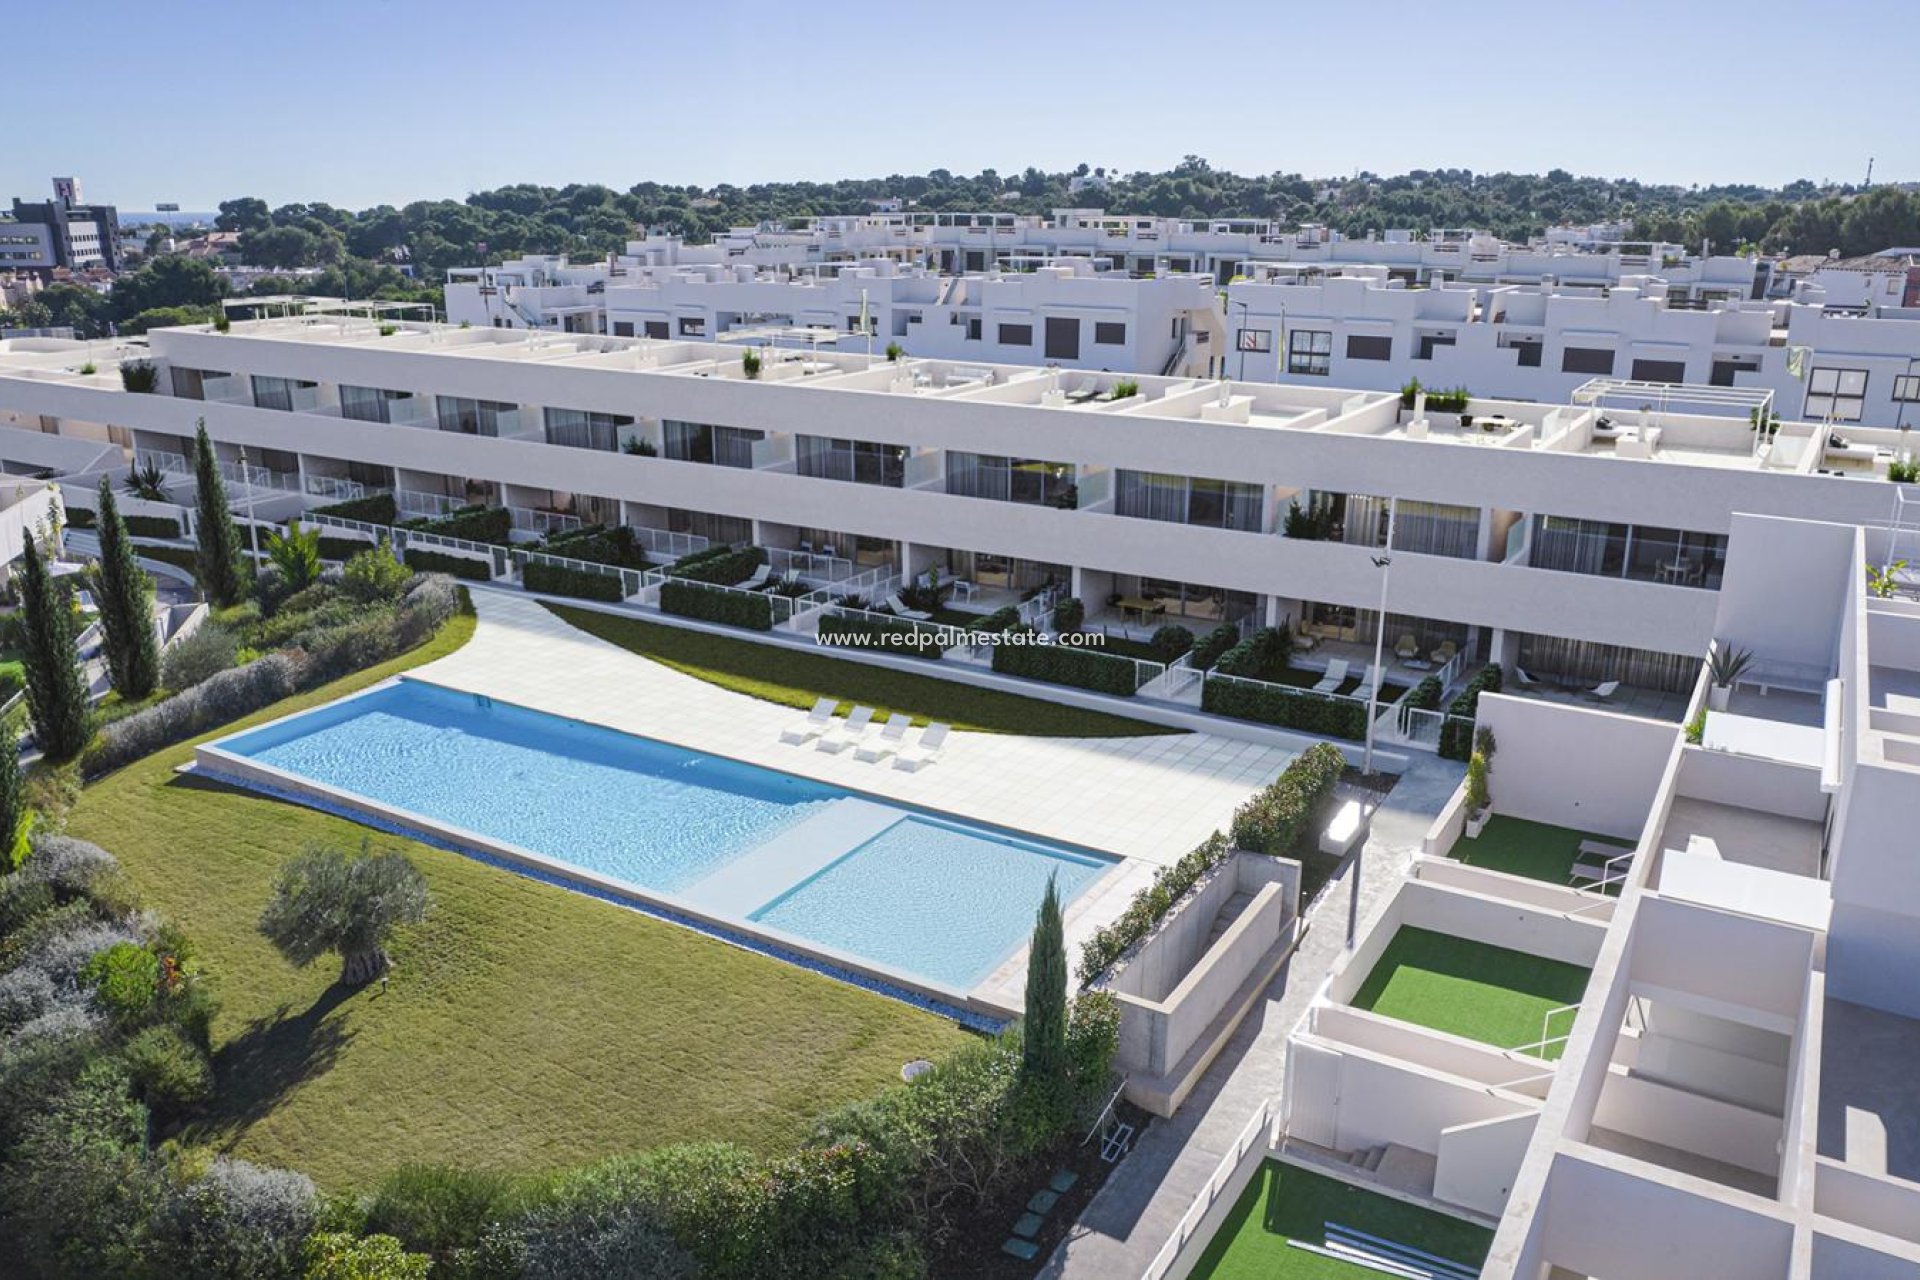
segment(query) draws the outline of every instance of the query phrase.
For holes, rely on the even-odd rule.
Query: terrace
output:
[[[1542,1037],[1543,1022],[1551,1011],[1581,1001],[1589,973],[1587,968],[1426,929],[1404,926],[1398,930],[1349,1003],[1356,1008],[1502,1048],[1531,1045]],[[1557,1059],[1562,1045],[1554,1042],[1538,1049],[1537,1056]]]

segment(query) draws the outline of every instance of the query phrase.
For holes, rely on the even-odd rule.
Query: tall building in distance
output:
[[[112,271],[120,269],[118,212],[114,206],[85,203],[79,180],[70,176],[53,178],[53,199],[39,202],[12,201],[12,222],[0,222],[0,270],[51,272],[57,269],[82,271],[97,267]]]

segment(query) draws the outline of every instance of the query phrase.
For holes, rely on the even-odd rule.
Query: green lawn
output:
[[[1618,844],[1614,838],[1503,815],[1494,814],[1478,839],[1461,839],[1453,846],[1452,854],[1465,864],[1563,885],[1567,885],[1580,843],[1588,838]],[[1629,852],[1627,844],[1619,844],[1620,852]]]
[[[1041,699],[982,689],[955,682],[767,644],[608,614],[594,610],[548,603],[544,606],[567,622],[595,636],[674,669],[740,693],[797,708],[810,708],[819,697],[838,696],[842,715],[858,704],[876,707],[876,720],[897,711],[911,714],[916,725],[941,720],[960,730],[1072,737],[1119,737],[1183,732],[1161,725],[1057,704]]]
[[[1328,1221],[1473,1267],[1483,1263],[1494,1234],[1488,1229],[1399,1201],[1291,1165],[1269,1160],[1254,1177],[1190,1274],[1196,1280],[1362,1280],[1379,1272],[1289,1246],[1290,1238],[1323,1246]]]
[[[1353,999],[1353,1007],[1504,1048],[1514,1048],[1540,1040],[1543,1015],[1550,1009],[1580,1002],[1590,973],[1586,968],[1422,929],[1401,926]],[[1571,1014],[1556,1020],[1552,1033],[1567,1031]],[[1553,1045],[1539,1056],[1558,1058],[1560,1046]]]
[[[895,1081],[904,1060],[940,1056],[966,1035],[949,1021],[618,907],[430,847],[377,835],[379,843],[402,846],[428,876],[434,905],[428,921],[400,936],[390,991],[346,993],[334,985],[337,961],[294,970],[254,930],[277,866],[310,840],[356,845],[366,829],[338,818],[172,774],[191,752],[179,746],[86,787],[69,817],[69,830],[118,854],[148,904],[178,921],[193,939],[222,1006],[214,1029],[220,1101],[186,1136],[260,1162],[304,1170],[329,1189],[363,1184],[402,1161],[445,1161],[498,1169],[543,1169],[684,1139],[726,1139],[767,1147],[794,1139],[820,1111]],[[459,618],[422,650],[236,722],[247,725],[325,701],[452,650],[472,632],[472,618]]]

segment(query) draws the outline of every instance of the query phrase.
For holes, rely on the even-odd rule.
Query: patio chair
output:
[[[1519,687],[1523,689],[1538,689],[1544,687],[1544,682],[1533,677],[1522,668],[1516,665],[1514,669],[1516,681]]]
[[[927,620],[933,616],[930,612],[913,609],[906,605],[896,590],[888,596],[884,602],[890,611],[897,616],[914,620]]]
[[[793,723],[782,729],[780,736],[782,742],[798,745],[804,744],[819,736],[831,726],[837,704],[835,698],[819,698],[806,717]]]
[[[866,706],[860,706],[855,708],[843,723],[831,727],[822,733],[815,744],[816,749],[835,753],[856,745],[865,737],[870,728],[874,709]]]
[[[1351,696],[1364,701],[1370,701],[1375,697],[1382,680],[1382,675],[1378,667],[1370,664]]]
[[[773,573],[771,563],[762,563],[757,565],[752,575],[735,585],[740,589],[749,590],[756,589],[766,583]]]
[[[1322,678],[1311,690],[1317,693],[1332,693],[1347,679],[1349,665],[1347,659],[1335,658],[1330,660]]]
[[[1585,691],[1584,696],[1593,701],[1605,703],[1609,701],[1617,692],[1622,684],[1619,680],[1604,681],[1592,689]]]
[[[1447,640],[1429,654],[1430,660],[1437,666],[1445,666],[1458,652],[1458,646],[1453,640]]]
[[[928,725],[921,733],[917,742],[903,745],[896,754],[893,768],[915,771],[925,765],[935,763],[943,753],[945,740],[950,730],[948,724],[935,722]]]
[[[855,757],[863,761],[876,762],[896,752],[904,743],[906,733],[911,724],[911,717],[903,713],[893,713],[877,736],[871,736],[855,746]]]
[[[1411,633],[1403,633],[1396,642],[1394,650],[1397,658],[1404,660],[1417,657],[1419,650],[1418,643],[1415,636]]]

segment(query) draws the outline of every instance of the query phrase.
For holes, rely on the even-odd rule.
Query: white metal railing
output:
[[[514,565],[523,567],[530,563],[538,563],[580,571],[618,577],[622,581],[623,598],[631,598],[638,595],[650,585],[655,585],[651,580],[657,571],[642,570],[517,548],[509,549],[501,548]]]
[[[1194,1198],[1169,1238],[1142,1274],[1142,1280],[1160,1280],[1169,1274],[1185,1248],[1195,1235],[1210,1209],[1231,1184],[1241,1164],[1266,1134],[1272,1117],[1272,1099],[1262,1102]]]
[[[854,562],[848,558],[781,548],[767,548],[768,562],[776,574],[783,576],[798,576],[836,583],[854,576]]]
[[[396,489],[393,495],[397,510],[407,515],[442,516],[459,509],[466,504],[447,495]]]
[[[1381,718],[1393,717],[1393,728],[1396,736],[1406,744],[1437,748],[1446,716],[1443,709],[1414,708],[1390,705],[1385,710]]]
[[[468,554],[473,557],[483,557],[491,564],[494,577],[505,577],[512,562],[508,557],[508,548],[495,544],[456,538],[429,532],[397,528],[386,531],[397,554],[403,555],[408,547],[418,545],[424,547]]]
[[[711,540],[702,535],[641,527],[632,527],[634,535],[650,555],[676,560],[709,549]]]
[[[299,517],[303,523],[367,534],[375,541],[383,537],[390,537],[393,531],[387,526],[377,524],[320,512],[308,512]]]
[[[216,469],[227,483],[295,492],[301,492],[300,478],[297,474],[275,472],[264,468],[216,459]],[[142,449],[135,449],[135,462],[139,465],[152,465],[164,474],[191,476],[196,472],[192,460],[182,454]]]
[[[377,492],[386,492],[384,488],[366,485],[349,479],[319,475],[308,475],[304,477],[305,491],[308,495],[332,498],[336,500],[356,500]]]
[[[575,531],[585,527],[585,521],[579,517],[564,513],[521,507],[507,507],[514,528],[537,531],[546,535]]]
[[[1563,1045],[1571,1034],[1573,1024],[1569,1024],[1568,1030],[1557,1035],[1551,1033],[1552,1022],[1555,1017],[1570,1013],[1577,1015],[1580,1005],[1576,1003],[1553,1008],[1543,1012],[1541,1036],[1537,1041],[1513,1048],[1509,1052],[1515,1054],[1527,1054],[1533,1056],[1544,1056],[1543,1051],[1557,1045]]]
[[[1192,649],[1167,664],[1160,678],[1160,686],[1155,692],[1155,696],[1171,700],[1180,700],[1189,692],[1204,685],[1205,672],[1192,665]]]

